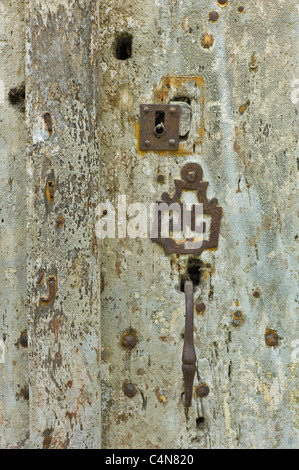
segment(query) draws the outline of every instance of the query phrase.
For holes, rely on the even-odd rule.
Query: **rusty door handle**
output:
[[[185,323],[184,345],[183,348],[182,361],[183,363],[182,368],[184,380],[185,396],[184,404],[186,408],[191,406],[192,399],[194,378],[196,370],[196,354],[194,344],[193,333],[194,311],[193,286],[193,281],[187,280],[184,285],[186,310]]]

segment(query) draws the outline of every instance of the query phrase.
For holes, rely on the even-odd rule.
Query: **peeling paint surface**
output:
[[[299,80],[295,73],[296,44],[295,27],[297,8],[294,0],[249,0],[243,3],[228,0],[223,7],[215,0],[101,0],[13,0],[0,0],[0,104],[1,112],[0,145],[0,345],[5,347],[5,362],[0,364],[0,448],[95,448],[126,449],[299,448],[299,392],[298,379],[299,339],[296,300],[298,296],[296,253],[296,139]],[[216,198],[223,210],[218,247],[196,257],[164,253],[163,247],[147,238],[105,238],[100,244],[95,232],[101,216],[97,203],[107,201],[117,207],[119,195],[126,195],[127,205],[138,202],[148,205],[158,200],[163,192],[175,194],[175,179],[180,179],[182,167],[189,161],[201,165],[209,199]],[[148,152],[139,150],[139,106],[145,103],[167,103],[184,101],[192,107],[190,128],[176,152]],[[196,276],[194,302],[201,307],[194,316],[194,338],[197,360],[194,388],[204,386],[210,393],[200,398],[195,392],[188,413],[183,406],[182,350],[184,341],[185,299],[182,287],[185,278]],[[128,215],[128,223],[135,217],[132,209]],[[119,42],[132,37],[132,44]]]
[[[187,420],[181,398],[183,379],[181,371],[184,324],[184,296],[179,286],[188,268],[188,256],[165,255],[163,249],[147,239],[106,239],[102,241],[101,258],[104,287],[102,294],[102,403],[103,447],[113,448],[298,448],[298,408],[296,399],[298,388],[298,365],[291,346],[298,336],[298,324],[295,306],[297,291],[294,218],[296,190],[295,131],[296,104],[294,67],[295,55],[295,2],[248,1],[241,13],[238,2],[230,1],[223,8],[215,1],[178,1],[148,2],[112,0],[102,3],[100,32],[101,126],[101,199],[111,201],[116,208],[118,195],[126,194],[128,203],[137,201],[146,204],[156,201],[164,191],[174,194],[174,178],[179,179],[182,166],[190,161],[202,165],[205,181],[209,181],[208,198],[216,196],[223,211],[218,249],[201,253],[200,283],[195,291],[195,301],[206,304],[205,313],[195,316],[195,342],[197,357],[197,374],[194,386],[204,381],[211,390],[207,398],[194,398]],[[190,98],[192,110],[191,130],[177,152],[139,152],[139,106],[143,103],[167,103],[181,96]],[[117,60],[114,43],[120,33],[132,34],[132,58]],[[139,342],[130,352],[121,347],[121,337],[133,329]],[[121,390],[124,382],[134,383],[140,392],[128,399]],[[265,342],[266,329],[275,331],[279,339],[277,345],[270,347]],[[218,14],[216,21],[209,21],[209,14],[214,9]]]
[[[0,137],[0,297],[0,339],[3,343],[5,350],[5,362],[0,364],[0,448],[15,448],[25,446],[28,441],[29,431],[29,403],[22,392],[28,387],[29,376],[28,371],[28,350],[20,345],[21,333],[27,330],[26,298],[27,294],[26,269],[26,233],[24,229],[26,225],[26,175],[25,171],[26,159],[26,128],[25,123],[23,87],[25,79],[24,61],[25,49],[25,32],[24,3],[19,1],[0,0],[0,69],[1,87],[0,112],[1,116]]]
[[[101,432],[100,351],[100,312],[99,299],[100,285],[98,251],[95,235],[95,210],[98,199],[99,164],[98,115],[98,86],[95,80],[95,65],[98,59],[95,55],[94,46],[98,32],[97,2],[83,1],[62,1],[42,2],[32,0],[27,9],[27,77],[28,81],[27,126],[29,131],[27,160],[28,202],[28,270],[27,274],[29,321],[30,417],[30,446],[34,448],[99,448]]]

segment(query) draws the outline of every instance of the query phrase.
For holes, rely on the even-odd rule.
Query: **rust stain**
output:
[[[203,48],[208,49],[212,47],[214,43],[214,39],[212,34],[206,33],[202,36],[201,40],[201,44]]]
[[[117,415],[116,418],[116,423],[117,425],[122,423],[126,423],[128,421],[129,417],[124,413],[120,414],[122,415]]]
[[[248,99],[247,102],[239,107],[239,111],[241,115],[244,114],[244,113],[250,104],[250,102]]]
[[[156,397],[159,402],[160,403],[164,405],[166,404],[167,400],[166,396],[162,393],[160,393],[159,389],[155,389],[155,393]]]
[[[53,181],[49,180],[47,183],[46,188],[46,195],[48,203],[49,203],[53,202],[55,195],[55,185]]]

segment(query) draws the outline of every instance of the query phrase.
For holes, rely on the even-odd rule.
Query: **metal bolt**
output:
[[[130,351],[136,346],[137,342],[136,334],[135,336],[133,333],[129,333],[125,335],[124,335],[122,339],[122,346]]]
[[[255,298],[259,298],[261,294],[259,290],[257,288],[255,291],[254,289],[253,295]]]
[[[176,113],[176,109],[174,108],[170,108],[170,112],[171,114],[175,114]]]
[[[211,11],[209,14],[209,20],[213,22],[217,21],[217,20],[219,17],[219,15],[217,11]]]
[[[124,393],[128,398],[132,398],[137,394],[137,390],[136,386],[130,383],[126,383],[128,384],[124,384],[123,389]]]
[[[268,347],[273,347],[277,345],[278,343],[278,335],[276,331],[272,330],[266,330],[265,337],[265,341]]]
[[[27,333],[22,333],[20,339],[20,344],[23,348],[27,348],[28,346],[28,337]]]
[[[143,110],[146,114],[147,113],[149,112],[149,108],[148,107],[144,107]]]
[[[210,391],[208,385],[204,384],[206,383],[201,383],[200,385],[196,387],[195,392],[196,396],[202,398],[207,397]]]
[[[150,144],[150,141],[149,140],[145,140],[144,144],[147,146],[151,145]]]
[[[176,142],[175,139],[169,139],[169,144],[171,145],[175,145]]]
[[[188,181],[193,182],[195,181],[196,176],[196,172],[194,171],[189,171],[186,176],[188,180]]]

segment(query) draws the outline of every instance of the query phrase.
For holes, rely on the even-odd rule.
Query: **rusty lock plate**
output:
[[[179,135],[180,113],[180,106],[173,104],[142,104],[140,107],[140,150],[151,151],[174,151],[179,149]]]

